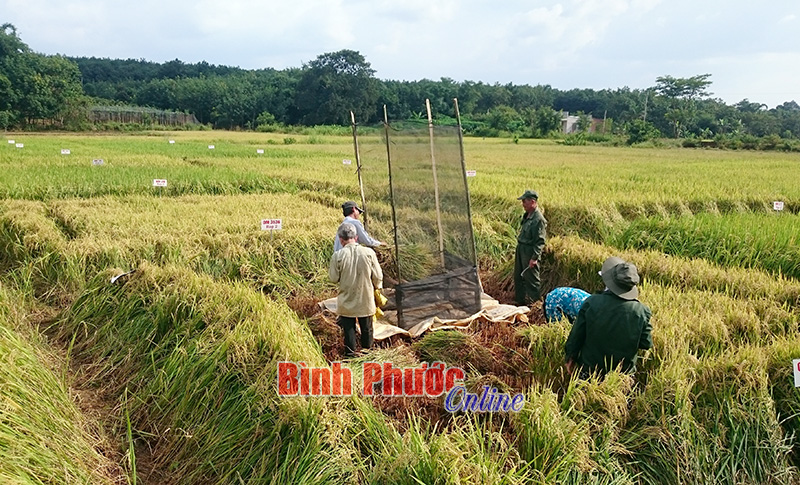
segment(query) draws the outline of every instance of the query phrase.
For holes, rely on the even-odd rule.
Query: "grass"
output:
[[[551,275],[544,278],[559,278],[562,284],[581,287],[591,291],[602,290],[602,283],[597,272],[606,258],[613,255],[632,262],[637,266],[639,273],[651,281],[681,289],[689,288],[721,293],[744,299],[754,299],[765,298],[796,307],[800,304],[800,281],[782,276],[775,276],[763,271],[742,269],[737,267],[723,268],[716,264],[700,259],[691,259],[667,255],[658,251],[621,251],[610,246],[599,244],[570,236],[562,238],[555,237],[548,240],[548,251],[553,259],[550,268]]]
[[[245,480],[278,477],[282,483],[323,483],[342,478],[348,469],[332,455],[333,444],[324,436],[319,401],[278,399],[274,387],[278,360],[306,361],[309,365],[323,365],[321,351],[306,327],[300,324],[285,305],[269,301],[242,285],[229,286],[181,269],[161,269],[146,264],[123,285],[110,285],[107,271],[91,281],[70,309],[52,329],[57,338],[65,339],[77,332],[80,336],[74,347],[75,354],[103,363],[94,368],[96,383],[103,383],[110,395],[117,396],[127,416],[120,416],[120,425],[130,419],[133,439],[148,443],[154,451],[156,467],[167,470],[176,482],[231,481],[237,476]]]
[[[644,218],[633,221],[618,235],[610,240],[610,244],[625,249],[643,249],[656,250],[664,253],[705,260],[726,267],[758,268],[774,274],[787,276],[796,279],[800,278],[800,244],[797,240],[797,228],[800,223],[798,216],[793,214],[776,214],[769,216],[761,214],[744,213],[720,216],[701,214],[691,217],[667,218]]]
[[[142,196],[101,197],[89,199],[73,199],[44,202],[23,200],[0,203],[0,231],[5,235],[0,240],[4,248],[5,266],[12,269],[31,264],[38,265],[33,271],[40,293],[56,285],[66,288],[79,286],[79,282],[109,267],[132,269],[146,262],[161,264],[179,264],[217,278],[249,281],[254,288],[287,296],[294,293],[322,289],[330,286],[326,270],[332,248],[333,233],[340,218],[334,209],[287,194],[264,194],[235,196],[181,196],[163,200]],[[260,230],[260,219],[282,217],[284,229],[271,233]],[[293,215],[286,214],[289,206]]]
[[[91,427],[73,402],[66,384],[60,377],[59,371],[52,366],[60,361],[30,327],[15,314],[23,305],[5,286],[0,286],[0,450],[0,480],[4,483],[55,483],[110,484],[117,465],[98,452],[98,438],[92,434]]]

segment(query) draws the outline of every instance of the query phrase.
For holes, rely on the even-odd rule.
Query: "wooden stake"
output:
[[[466,167],[463,143],[463,135],[459,108],[457,98],[453,98],[458,129],[458,136],[461,160],[463,180],[466,198],[468,221],[472,256],[473,260],[471,261],[474,265],[476,269],[476,274],[480,291],[476,291],[474,296],[475,298],[474,303],[478,309],[481,305],[481,295],[483,288],[479,273],[477,270],[478,265],[477,260],[477,252],[472,221],[470,196],[466,174]]]
[[[357,131],[354,113],[350,111],[354,144],[354,148],[357,167],[357,171],[361,200],[361,208],[365,211],[363,215],[363,224],[366,231],[368,226],[365,197],[362,178],[362,170],[357,135]]]
[[[466,174],[466,167],[463,140],[462,126],[461,124],[460,113],[457,98],[454,98],[454,104],[456,117],[458,128],[458,136],[460,152],[462,171],[464,186],[466,197],[471,249],[473,259],[472,261],[477,268],[477,253],[472,221],[470,196]]]
[[[443,271],[446,269],[443,242],[443,232],[441,220],[441,215],[439,191],[435,156],[434,139],[434,131],[431,112],[430,103],[429,99],[426,99],[426,106],[428,118],[430,145],[431,160],[434,186],[435,204],[438,231],[439,253]]]
[[[396,215],[393,185],[391,159],[391,155],[389,135],[389,128],[387,107],[383,104],[385,137],[386,144],[389,181],[390,196],[394,234],[395,258],[396,271],[398,283],[402,283],[403,281],[401,276],[399,258],[399,250]],[[398,316],[402,319],[402,310],[398,306]]]

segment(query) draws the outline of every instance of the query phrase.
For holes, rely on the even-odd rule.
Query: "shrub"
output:
[[[657,139],[660,135],[659,131],[650,123],[640,120],[635,120],[627,126],[628,137],[627,144],[631,145]]]

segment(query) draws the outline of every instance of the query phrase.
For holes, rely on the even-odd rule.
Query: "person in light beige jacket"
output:
[[[354,356],[356,349],[355,324],[359,324],[361,336],[360,342],[363,350],[369,349],[373,342],[372,318],[376,310],[374,290],[382,287],[383,275],[375,253],[372,249],[358,244],[356,229],[353,224],[344,222],[336,233],[343,247],[332,255],[329,270],[329,280],[339,284],[339,292],[337,299],[338,322],[344,331],[345,356]]]

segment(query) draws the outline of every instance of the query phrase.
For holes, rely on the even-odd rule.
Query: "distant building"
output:
[[[581,117],[577,116],[570,116],[568,112],[562,112],[561,127],[561,131],[565,134],[569,134],[578,132],[578,123]]]

